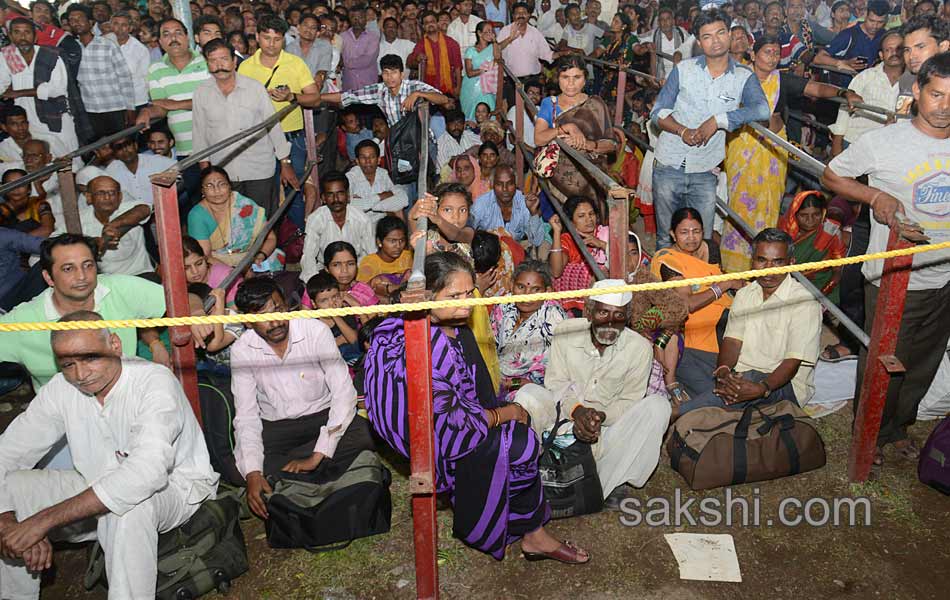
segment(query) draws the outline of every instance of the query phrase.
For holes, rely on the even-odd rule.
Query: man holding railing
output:
[[[950,53],[944,52],[929,59],[921,66],[913,90],[918,112],[915,118],[866,133],[830,163],[824,173],[823,184],[834,192],[871,207],[872,215],[868,254],[886,250],[892,226],[925,235],[933,244],[950,240],[950,82]],[[950,337],[950,250],[940,250],[914,256],[895,354],[907,370],[904,374],[890,379],[874,462],[877,466],[884,463],[883,447],[891,443],[901,457],[916,461],[919,451],[906,430],[916,421],[917,407],[933,380]],[[864,262],[866,315],[875,315],[883,269],[883,260]],[[866,370],[866,351],[862,349],[859,360],[858,390]],[[864,329],[870,333],[872,320],[867,318]],[[868,185],[861,183],[856,178],[868,175]]]
[[[703,218],[705,239],[711,236],[714,217],[718,177],[715,170],[725,157],[725,131],[734,131],[748,122],[769,120],[771,110],[757,77],[749,70],[738,66],[729,55],[730,38],[728,17],[716,9],[700,12],[693,25],[694,34],[698,39],[703,55],[681,62],[672,69],[655,103],[650,119],[663,131],[657,141],[653,179],[653,190],[657,224],[657,247],[664,248],[671,244],[669,233],[672,214],[679,208],[687,206],[698,210]]]

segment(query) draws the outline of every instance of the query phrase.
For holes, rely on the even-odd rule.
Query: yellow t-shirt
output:
[[[302,92],[303,88],[316,83],[305,62],[300,58],[282,50],[276,63],[272,69],[261,64],[261,51],[257,50],[253,55],[242,62],[238,69],[238,73],[256,80],[265,86],[268,90],[273,89],[281,85],[286,85],[293,93],[298,94]],[[304,126],[301,108],[296,108],[281,120],[281,128],[286,134],[301,130]],[[290,102],[280,102],[272,101],[276,112],[287,106]]]

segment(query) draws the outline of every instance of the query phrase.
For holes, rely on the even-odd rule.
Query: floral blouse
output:
[[[500,304],[494,306],[491,315],[491,322],[496,341],[503,383],[508,384],[513,379],[520,378],[543,386],[548,356],[548,351],[553,341],[553,332],[558,323],[567,318],[567,314],[558,302],[546,300],[537,311],[518,326],[519,313],[515,304]]]

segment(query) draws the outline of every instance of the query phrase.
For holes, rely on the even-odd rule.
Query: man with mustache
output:
[[[736,292],[713,375],[713,388],[676,407],[673,412],[673,419],[691,410],[711,406],[743,406],[752,401],[776,402],[782,400],[793,400],[803,406],[814,392],[814,367],[818,358],[821,327],[821,307],[811,294],[796,280],[788,274],[762,276]],[[785,232],[775,228],[766,228],[753,239],[751,269],[761,269],[785,266],[794,263],[792,238]]]
[[[210,41],[202,48],[212,79],[203,82],[195,90],[193,100],[193,151],[200,151],[242,130],[261,122],[273,114],[273,106],[267,91],[261,83],[249,77],[237,73],[237,62],[233,48],[221,38]],[[280,161],[281,177],[289,180],[295,177],[289,158],[292,146],[276,122],[269,130],[258,132],[238,145],[222,149],[200,163],[202,169],[210,165],[222,166],[228,173],[234,190],[252,199],[269,213],[275,208],[274,204],[277,194],[275,175],[275,155]]]
[[[950,241],[950,59],[950,53],[942,52],[925,61],[920,68],[913,89],[917,112],[912,120],[900,120],[895,124],[866,133],[834,159],[824,172],[823,183],[828,189],[847,198],[870,206],[872,214],[868,254],[886,249],[890,230],[901,217],[914,225],[901,225],[902,229],[915,229],[934,243]],[[920,453],[906,431],[915,421],[918,405],[935,377],[950,334],[950,251],[944,250],[915,255],[895,353],[907,370],[902,376],[891,379],[877,442],[878,451],[874,461],[878,466],[884,462],[883,447],[892,443],[900,456],[913,460]],[[864,263],[866,331],[870,331],[878,300],[882,261]],[[859,357],[858,390],[865,371],[866,352],[863,348]],[[859,183],[857,177],[868,176],[867,184]]]
[[[42,572],[52,566],[54,552],[49,537],[74,541],[98,540],[104,551],[110,598],[150,598],[155,597],[159,532],[174,529],[190,519],[202,502],[216,494],[219,475],[212,470],[203,434],[179,382],[169,370],[141,360],[126,358],[121,337],[107,329],[54,332],[46,348],[61,370],[9,426],[0,441],[0,595],[5,598],[39,598]],[[32,469],[33,465],[65,435],[77,462],[74,469]],[[104,320],[97,312],[82,310],[68,313],[59,321]]]
[[[263,519],[269,518],[262,492],[273,492],[265,478],[287,472],[307,475],[311,480],[331,480],[341,475],[360,452],[374,448],[367,421],[356,413],[356,391],[329,327],[317,319],[297,319],[289,321],[266,321],[254,323],[231,348],[232,387],[235,403],[234,427],[236,443],[234,454],[237,468],[246,479],[249,509]],[[256,314],[287,311],[288,307],[280,289],[272,278],[256,277],[244,281],[238,289],[234,304],[242,314]]]
[[[592,296],[586,302],[584,318],[568,319],[556,326],[543,387],[529,383],[519,391],[515,399],[531,416],[531,426],[539,436],[554,425],[558,400],[562,417],[573,420],[573,435],[579,441],[591,444],[607,507],[616,511],[632,486],[643,487],[658,464],[662,439],[669,422],[671,408],[665,393],[647,394],[653,359],[652,343],[627,327],[631,314],[632,293],[611,292]],[[608,288],[625,285],[623,280],[603,280],[595,283],[594,288]]]

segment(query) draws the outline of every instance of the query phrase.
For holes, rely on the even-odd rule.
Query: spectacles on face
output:
[[[98,191],[92,193],[93,198],[112,198],[117,197],[121,194],[120,190],[104,190]]]
[[[230,188],[230,184],[226,181],[216,182],[209,182],[202,185],[202,189],[209,191],[224,190]]]

